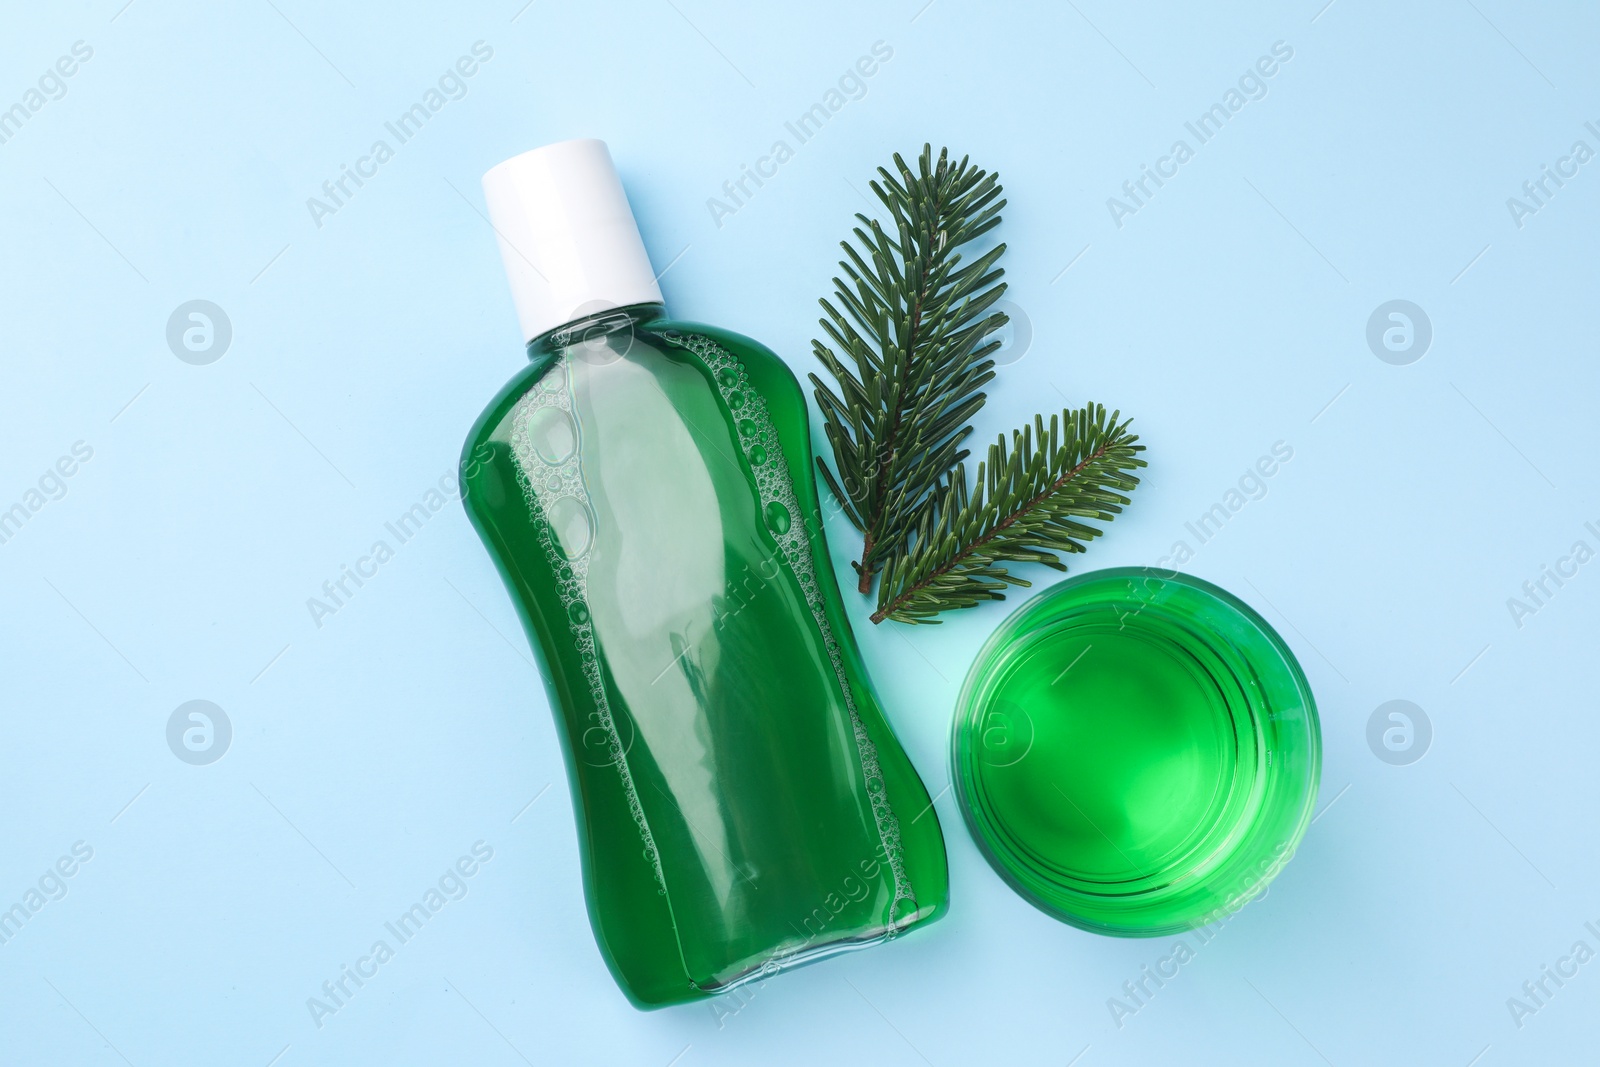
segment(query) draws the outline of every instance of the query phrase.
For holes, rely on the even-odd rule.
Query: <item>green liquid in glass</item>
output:
[[[1092,573],[1061,584],[1027,604],[1000,628],[977,659],[963,692],[955,726],[955,777],[964,811],[990,861],[1023,894],[1050,913],[1088,929],[1129,935],[1162,934],[1218,919],[1256,894],[1288,859],[1309,817],[1320,763],[1320,740],[1311,692],[1286,646],[1258,615],[1219,589],[1174,572],[1125,569]]]

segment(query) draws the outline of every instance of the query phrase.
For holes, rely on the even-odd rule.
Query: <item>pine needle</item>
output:
[[[958,464],[935,492],[910,545],[886,565],[873,621],[930,622],[941,611],[974,606],[984,600],[1002,600],[1007,585],[1029,586],[1029,582],[1010,573],[1004,563],[1038,563],[1064,572],[1067,568],[1056,553],[1079,553],[1102,531],[1089,523],[1109,523],[1130,501],[1128,495],[1139,483],[1132,471],[1145,466],[1137,436],[1128,432],[1129,421],[1095,403],[1051,417],[1048,428],[1041,417],[1013,434],[1009,452],[1003,435],[989,450],[988,459],[979,465],[975,486],[969,493],[964,465]]]
[[[862,558],[856,563],[861,593],[870,592],[874,575],[915,530],[922,504],[949,470],[968,455],[959,448],[986,396],[979,390],[994,377],[992,356],[1001,341],[987,339],[1007,322],[1005,314],[989,310],[1006,290],[996,265],[1005,248],[1000,244],[966,264],[960,251],[998,225],[1004,203],[997,178],[962,161],[952,164],[944,150],[935,161],[926,145],[914,173],[896,153],[893,173],[883,167],[870,186],[889,214],[888,226],[858,213],[853,244],[846,241],[833,301],[823,299],[821,326],[831,344],[814,340],[814,353],[838,386],[832,389],[817,374],[810,374],[836,470],[819,457],[820,474],[852,523],[863,533]]]

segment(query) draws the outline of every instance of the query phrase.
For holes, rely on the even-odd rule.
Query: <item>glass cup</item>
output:
[[[1260,894],[1291,857],[1311,818],[1320,774],[1321,744],[1318,718],[1309,684],[1287,645],[1260,615],[1228,592],[1189,575],[1150,568],[1116,568],[1083,574],[1047,589],[1014,612],[981,649],[961,692],[953,729],[953,782],[968,826],[995,870],[1030,902],[1061,920],[1087,930],[1121,936],[1161,936],[1213,923]]]

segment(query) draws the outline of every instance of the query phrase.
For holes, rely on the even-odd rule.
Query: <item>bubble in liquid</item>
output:
[[[751,447],[747,454],[749,462],[752,466],[759,466],[765,463],[768,457],[766,449],[761,444],[756,444]]]
[[[555,502],[548,510],[549,521],[557,543],[566,557],[570,559],[581,557],[588,550],[593,536],[594,526],[593,520],[584,504],[573,497],[563,497]]]
[[[527,426],[528,437],[533,450],[540,460],[552,466],[559,465],[570,457],[575,450],[577,442],[577,428],[570,414],[559,407],[548,406],[537,409],[528,419]]]
[[[742,393],[735,391],[728,394],[727,403],[731,410],[737,410],[744,406],[745,399]]]
[[[741,436],[748,437],[754,436],[758,430],[756,423],[752,420],[748,419],[743,419],[738,422],[738,429]]]
[[[736,372],[729,368],[725,368],[718,373],[717,378],[718,383],[724,388],[730,389],[738,384],[738,376]]]
[[[782,535],[788,531],[791,525],[791,516],[789,511],[781,502],[774,500],[768,504],[765,510],[765,521],[769,528],[776,534]]]
[[[589,621],[590,615],[586,605],[581,601],[576,601],[570,605],[568,610],[569,618],[573,624],[581,625]]]

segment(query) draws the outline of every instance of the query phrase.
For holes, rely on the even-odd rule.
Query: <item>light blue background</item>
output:
[[[805,3],[765,9],[714,0],[357,5],[9,2],[0,36],[0,108],[12,105],[79,39],[94,55],[0,150],[0,508],[11,506],[80,439],[94,455],[1,550],[0,907],[10,906],[77,840],[94,856],[0,951],[0,1061],[9,1064],[675,1063],[1490,1064],[1593,1061],[1600,962],[1589,963],[1518,1029],[1505,1002],[1600,924],[1595,832],[1600,564],[1589,564],[1519,629],[1505,603],[1600,521],[1594,319],[1600,162],[1590,163],[1519,229],[1505,203],[1600,120],[1593,9],[1487,1],[1190,4]],[[1015,600],[917,629],[866,624],[864,602],[850,607],[893,723],[938,801],[953,864],[949,918],[900,942],[781,976],[747,999],[641,1014],[628,1007],[599,960],[583,908],[570,807],[551,718],[507,596],[457,504],[443,510],[320,629],[305,604],[451,468],[472,419],[524,357],[477,177],[510,154],[574,135],[608,140],[675,313],[753,334],[806,373],[817,308],[867,180],[891,152],[947,143],[1003,176],[1009,295],[1031,322],[1032,345],[1004,371],[978,426],[986,438],[1039,411],[1094,398],[1135,415],[1152,465],[1132,507],[1074,568],[1153,563],[1278,440],[1295,455],[1186,567],[1258,607],[1298,652],[1321,703],[1326,757],[1319,816],[1287,871],[1119,1029],[1106,1003],[1172,944],[1096,938],[1047,919],[1005,888],[977,854],[948,792],[946,728],[965,668]],[[305,1005],[479,839],[495,854],[454,901],[319,1030]],[[1267,87],[1119,230],[1105,205],[1278,40],[1295,51]],[[315,226],[305,204],[480,39],[494,57],[339,213]],[[747,204],[717,227],[705,204],[880,39],[894,56]],[[1394,297],[1425,308],[1435,339],[1419,363],[1392,367],[1366,347],[1368,315]],[[1368,750],[1367,717],[1397,697],[1424,707],[1435,735],[1421,762],[1391,767]],[[224,707],[235,735],[219,763],[180,763],[164,737],[172,709],[197,697]],[[164,341],[172,309],[200,297],[226,309],[234,341],[213,365],[181,363]],[[843,574],[856,542],[836,521],[833,564]]]

